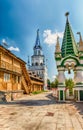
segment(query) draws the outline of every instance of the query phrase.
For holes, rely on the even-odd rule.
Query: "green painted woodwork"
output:
[[[63,100],[63,90],[60,90],[60,100]]]
[[[83,101],[83,90],[80,90],[80,101]]]
[[[56,58],[58,57],[55,58],[56,61],[60,61],[62,59],[60,57]]]
[[[83,60],[83,56],[80,56],[79,59],[82,60]]]
[[[78,82],[78,83],[75,84],[77,85],[83,85],[83,83],[82,82]]]
[[[68,56],[62,60],[61,65],[62,66],[64,66],[64,62],[65,63],[67,59],[71,59],[75,60],[75,61],[78,66],[80,64],[78,59],[77,58],[70,55]]]
[[[68,18],[67,19],[65,28],[64,35],[62,45],[61,52],[62,50],[62,57],[65,57],[69,55],[78,56],[78,52],[77,45],[75,41],[73,33],[71,27],[69,23]]]

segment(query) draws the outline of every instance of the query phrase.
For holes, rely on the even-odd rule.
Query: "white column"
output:
[[[75,83],[79,83],[79,82],[83,83],[83,69],[82,71],[83,68],[79,67],[77,67],[74,73],[75,73],[74,79]]]
[[[80,91],[78,89],[78,101],[80,101]]]
[[[60,89],[59,91],[59,102],[60,100]]]
[[[65,101],[65,91],[63,89],[63,101]]]
[[[58,68],[58,78],[57,76],[59,83],[64,83],[65,81],[64,68],[62,67],[60,68]]]

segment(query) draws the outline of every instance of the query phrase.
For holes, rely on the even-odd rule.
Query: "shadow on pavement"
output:
[[[79,114],[83,115],[83,103],[81,102],[73,102],[73,104],[76,108],[79,113]]]
[[[29,99],[15,100],[16,101],[6,102],[0,103],[0,105],[4,104],[5,105],[14,105],[27,106],[40,106],[47,105],[56,104],[56,101],[54,97],[52,97],[52,94],[48,94],[47,96],[46,94],[47,99],[39,99],[37,100],[33,99],[35,100],[31,99],[33,100]]]
[[[80,102],[70,101],[65,103],[71,105],[69,106],[74,106],[75,108],[74,110],[73,108],[73,112],[78,112],[81,116],[82,114],[82,119],[83,117],[83,102]],[[72,111],[71,108],[73,107],[69,107],[69,108],[66,109],[70,109],[71,113],[72,113]]]
[[[70,104],[70,106],[73,106],[74,105],[77,110],[79,113],[79,114],[83,115],[83,103],[78,103],[70,101],[72,102],[65,102],[67,103],[61,102],[57,102],[55,97],[52,96],[52,93],[48,94],[44,97],[47,97],[47,99],[38,99],[38,100],[34,98],[34,100],[32,99],[33,100],[29,99],[25,100],[26,99],[11,101],[13,102],[8,102],[0,103],[0,105],[11,105],[24,106],[29,106],[27,107],[33,106],[31,107],[38,106],[50,105],[55,104]]]

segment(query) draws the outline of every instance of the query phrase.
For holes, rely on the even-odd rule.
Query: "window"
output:
[[[38,55],[40,55],[40,50],[38,50]]]
[[[35,49],[34,51],[34,55],[37,55],[37,51]]]
[[[14,75],[13,74],[14,83],[20,83],[21,79],[20,80],[20,76]]]
[[[16,83],[18,83],[18,76],[16,76]]]
[[[10,74],[4,73],[4,81],[6,82],[10,80]]]
[[[15,84],[16,82],[16,75],[13,75],[13,80]]]
[[[44,63],[40,63],[41,67],[43,64]]]
[[[38,63],[36,61],[35,65],[38,66]]]
[[[32,66],[34,66],[34,63],[32,63]]]
[[[18,77],[18,83],[22,82],[21,81],[21,77],[19,75]]]

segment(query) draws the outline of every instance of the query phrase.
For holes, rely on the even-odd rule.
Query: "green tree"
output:
[[[51,82],[51,88],[55,88],[55,86],[54,82],[55,81]]]
[[[58,79],[56,79],[52,82],[51,83],[51,88],[57,88],[58,86],[58,82],[59,84]]]
[[[69,94],[72,95],[73,93],[74,81],[71,79],[66,79],[65,82],[66,88],[70,89],[69,90]]]
[[[59,83],[57,77],[54,81],[55,87],[56,88],[57,88]]]
[[[51,83],[49,79],[47,79],[47,85],[48,89],[50,89]]]

